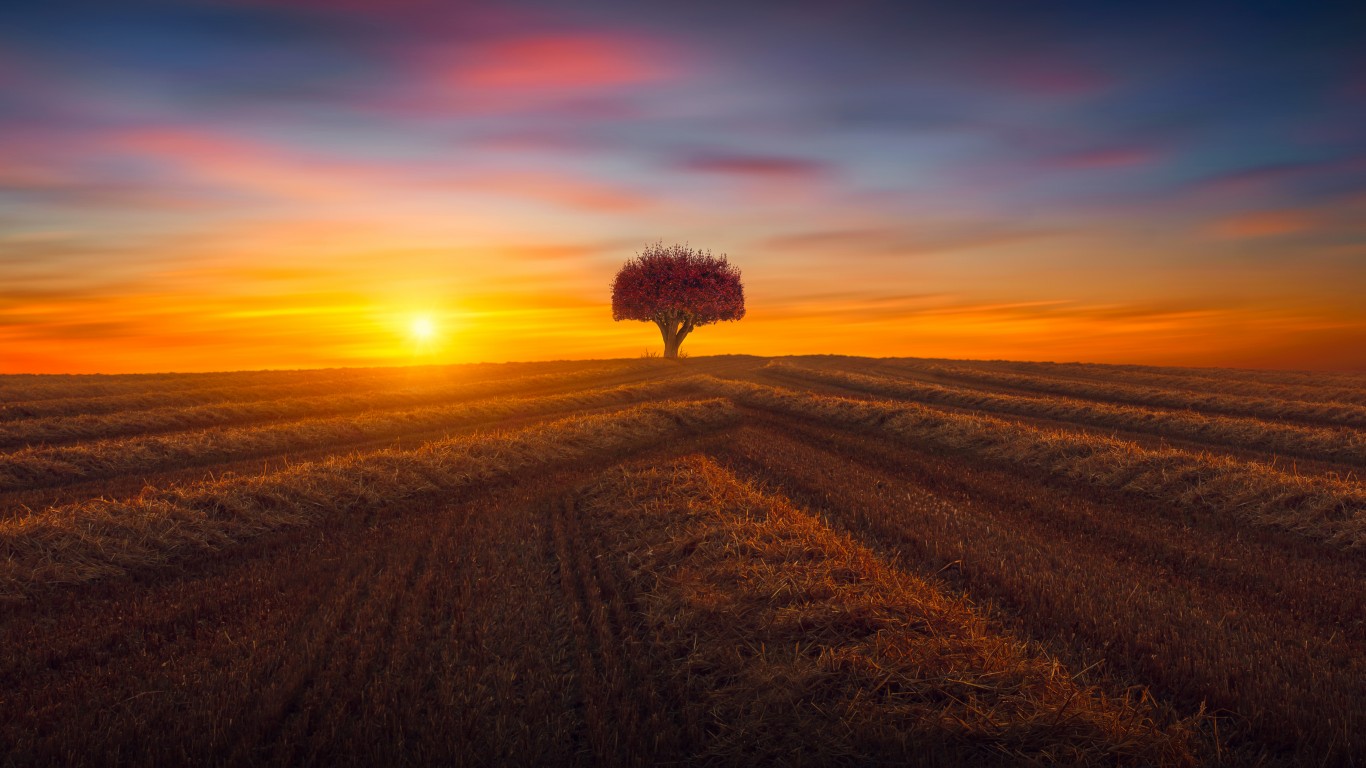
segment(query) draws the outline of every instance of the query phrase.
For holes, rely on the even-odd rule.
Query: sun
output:
[[[436,325],[430,316],[423,316],[415,317],[410,324],[409,331],[413,338],[420,342],[427,342],[433,340],[436,334]]]

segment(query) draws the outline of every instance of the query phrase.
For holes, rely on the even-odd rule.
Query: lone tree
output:
[[[658,242],[647,246],[634,258],[627,261],[618,272],[613,283],[613,317],[615,321],[634,320],[653,322],[659,327],[664,343],[664,358],[676,359],[681,342],[697,327],[721,321],[740,320],[745,314],[743,286],[739,269],[728,262],[725,255],[713,256],[710,251],[695,250],[685,245],[666,246]]]

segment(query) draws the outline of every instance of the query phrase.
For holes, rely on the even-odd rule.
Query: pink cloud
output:
[[[618,34],[594,33],[561,33],[510,37],[474,44],[448,73],[448,82],[466,89],[520,92],[552,90],[569,91],[605,89],[636,85],[668,79],[677,74],[677,66],[666,52],[662,56],[649,40]]]
[[[580,211],[617,213],[638,211],[653,205],[651,197],[639,190],[563,172],[500,172],[451,169],[448,174],[428,164],[368,162],[317,154],[287,145],[278,145],[195,128],[175,127],[126,132],[107,137],[102,151],[146,158],[160,166],[171,178],[241,193],[301,203],[331,203],[397,195],[438,193],[482,196],[490,194],[535,201]]]
[[[763,155],[715,153],[698,153],[682,158],[676,165],[682,169],[692,171],[733,175],[761,179],[804,179],[808,180],[825,177],[831,173],[830,166],[821,162],[803,158]]]
[[[614,120],[635,118],[640,113],[630,99],[637,87],[671,81],[696,70],[692,59],[676,44],[636,33],[609,31],[564,31],[521,34],[486,34],[454,44],[422,45],[400,54],[400,65],[409,73],[401,86],[376,96],[374,107],[384,113],[420,116],[487,115],[529,112],[571,120]]]
[[[305,148],[257,140],[200,128],[175,126],[114,133],[100,142],[102,151],[112,154],[145,158],[157,164],[175,179],[245,194],[303,202],[331,202],[354,199],[382,189],[406,186],[431,186],[434,179],[441,178],[429,167],[360,161],[312,152]]]
[[[281,148],[228,136],[193,129],[166,128],[135,131],[115,137],[112,142],[118,150],[147,157],[194,181],[235,190],[293,199],[332,199],[339,196],[337,177],[326,169],[313,166]]]

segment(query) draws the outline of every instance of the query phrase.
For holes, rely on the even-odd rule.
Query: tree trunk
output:
[[[661,333],[664,343],[664,352],[663,357],[667,359],[677,359],[679,348],[683,340],[693,328],[688,321],[674,318],[667,318],[656,321]]]
[[[663,357],[667,359],[677,359],[678,341],[676,328],[677,322],[671,319],[663,319],[655,321],[660,329],[664,344],[664,350]]]

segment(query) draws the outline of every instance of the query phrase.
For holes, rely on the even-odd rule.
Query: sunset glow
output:
[[[691,355],[823,353],[1366,370],[1366,63],[1349,22],[1324,9],[1242,10],[1233,18],[1163,3],[1074,18],[1006,6],[989,16],[932,6],[803,4],[781,9],[703,3],[673,12],[605,2],[474,7],[412,0],[402,3],[143,2],[10,5],[0,23],[0,372],[136,372],[409,364],[420,345],[427,363],[638,356],[659,343],[650,325],[611,321],[609,284],[616,269],[649,241],[688,242],[726,255],[745,272],[748,316],[689,338]]]
[[[436,336],[436,329],[434,323],[430,317],[424,316],[419,316],[413,320],[410,330],[414,339],[420,342],[429,342]]]

